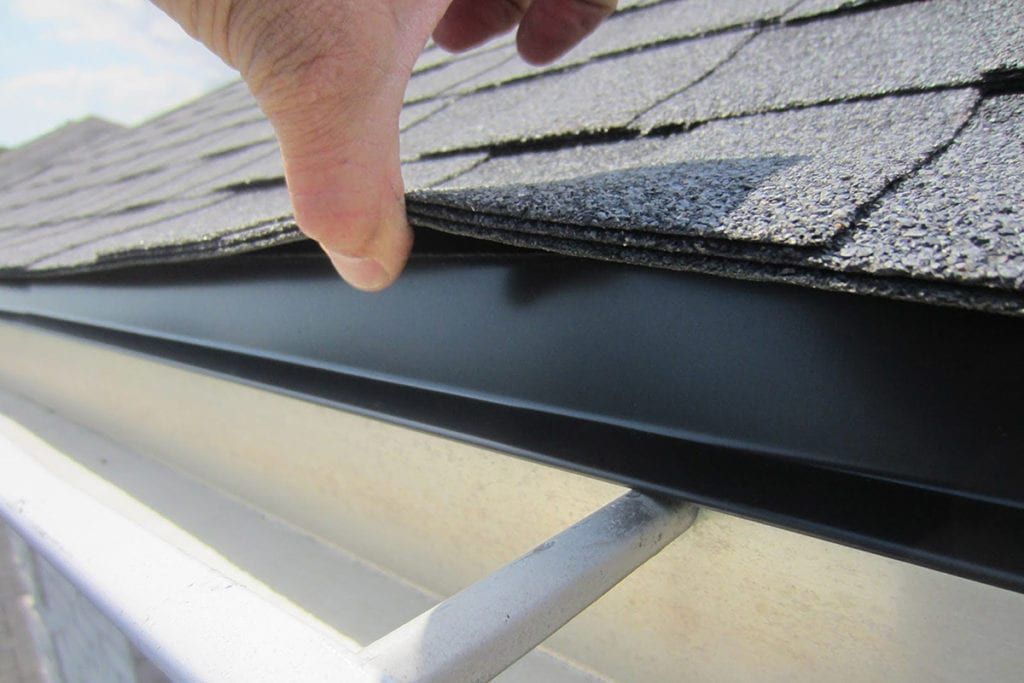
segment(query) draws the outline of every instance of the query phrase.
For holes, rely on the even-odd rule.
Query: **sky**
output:
[[[14,147],[70,121],[93,115],[131,126],[234,79],[234,72],[204,49],[147,0],[0,0],[0,147]]]

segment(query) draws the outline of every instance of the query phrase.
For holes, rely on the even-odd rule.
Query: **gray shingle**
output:
[[[992,98],[984,103],[956,143],[933,163],[884,198],[873,212],[834,252],[817,259],[820,266],[890,276],[924,278],[1014,289],[1024,291],[1024,94]]]
[[[436,68],[425,71],[414,73],[407,86],[404,97],[406,102],[413,102],[439,96],[451,90],[456,86],[489,70],[512,58],[516,48],[512,45],[505,45],[497,48],[490,48],[479,52],[471,58],[453,59]]]
[[[906,174],[952,137],[967,118],[976,99],[974,91],[961,90],[849,103],[714,122],[684,134],[496,158],[447,184],[447,189],[415,194],[412,199],[421,204],[439,204],[485,214],[497,214],[570,225],[799,245],[823,244],[849,223],[859,207],[875,198],[893,180]]]
[[[1018,0],[936,0],[895,6],[797,25],[767,29],[712,75],[649,113],[638,122],[641,128],[700,121],[748,113],[789,108],[795,105],[847,99],[860,96],[977,82],[983,72],[1008,61],[1017,66],[1024,66],[1024,21]]]
[[[220,134],[214,134],[174,147],[162,146],[123,163],[113,163],[96,171],[88,171],[29,190],[20,190],[21,195],[0,217],[0,228],[38,224],[69,219],[78,216],[106,213],[117,209],[176,197],[199,194],[211,190],[218,179],[276,147],[269,125],[261,120],[258,125],[238,126]]]
[[[457,176],[474,167],[487,157],[483,153],[469,153],[419,161],[409,162],[402,165],[402,173],[407,192],[423,189]],[[216,183],[208,186],[208,191],[213,192],[231,188],[243,188],[248,185],[265,184],[269,181],[276,181],[284,182],[284,171],[282,159],[276,147],[257,159],[218,178]]]
[[[508,141],[519,141],[584,131],[598,131],[624,126],[650,107],[708,73],[749,36],[749,32],[738,32],[648,50],[590,64],[576,69],[465,96],[410,130],[402,137],[403,153],[407,157],[426,153],[486,146]]]
[[[119,263],[123,264],[141,262],[153,257],[166,260],[188,257],[199,258],[226,254],[245,247],[247,239],[262,246],[301,239],[291,218],[291,209],[286,188],[282,185],[253,192],[226,192],[184,202],[169,202],[139,215],[144,221],[118,221],[117,216],[90,220],[85,228],[76,228],[75,233],[79,239],[32,261],[29,269],[36,272],[65,270],[85,264]],[[158,212],[162,213],[158,219],[150,219]]]
[[[480,164],[488,156],[483,153],[469,153],[405,163],[402,167],[402,174],[406,192],[412,192],[425,189],[450,179],[456,178]]]
[[[701,273],[743,280],[780,282],[821,289],[970,308],[998,313],[1024,315],[1024,298],[1018,293],[985,288],[956,287],[942,282],[928,283],[912,279],[876,277],[825,270],[792,264],[781,264],[715,256],[698,252],[675,253],[654,249],[644,249],[629,244],[619,245],[563,238],[549,235],[535,235],[516,230],[505,230],[474,225],[460,225],[449,220],[416,216],[415,224],[435,229],[473,235],[481,239],[533,249],[541,249],[580,257],[635,264],[642,266]]]
[[[456,58],[454,54],[447,52],[431,41],[418,58],[413,68],[413,73],[417,73],[427,70],[435,68]]]
[[[127,131],[120,126],[92,116],[85,119],[69,123],[18,148],[6,151],[0,159],[0,206],[13,200],[17,201],[22,196],[22,188],[28,188],[48,182],[46,178],[70,175],[63,167],[74,159],[80,149],[94,147],[108,139],[115,139]]]
[[[886,0],[802,0],[784,15],[784,19],[788,21],[818,16],[839,10],[861,7],[882,2]]]
[[[849,12],[852,0],[783,1],[637,0],[562,63],[545,72],[522,71],[509,34],[496,45],[453,57],[431,48],[417,68],[400,124],[410,220],[417,225],[570,254],[665,267],[1024,313],[1024,185],[1024,95],[986,96],[1001,87],[1017,93],[1024,68],[1024,5],[1008,0],[863,3]],[[216,256],[301,239],[293,223],[273,133],[243,85],[235,83],[137,127],[69,149],[58,144],[56,157],[39,167],[9,163],[17,149],[0,160],[0,233],[0,269],[7,277]],[[994,86],[986,72],[1000,68],[1004,81]]]
[[[3,256],[2,265],[3,270],[26,268],[43,258],[78,247],[90,245],[101,239],[115,239],[152,224],[168,221],[214,203],[216,199],[208,198],[178,200],[104,216],[74,219],[30,229],[12,230],[0,234],[0,252]]]
[[[434,99],[408,104],[402,107],[399,120],[399,126],[400,130],[405,130],[422,121],[450,104],[450,100],[442,99]]]
[[[513,30],[503,35],[497,37],[486,43],[462,52],[454,53],[447,51],[435,44],[432,40],[428,41],[428,46],[420,56],[414,66],[413,73],[418,74],[423,71],[427,71],[457,61],[476,59],[483,54],[515,44],[515,34]]]
[[[176,198],[136,208],[104,214],[84,215],[75,211],[90,206],[79,196],[60,206],[72,215],[62,217],[52,216],[50,224],[0,232],[0,250],[3,254],[1,270],[26,269],[37,271],[119,262],[123,259],[134,262],[146,255],[167,254],[215,255],[230,242],[232,249],[243,247],[245,238],[258,239],[261,245],[300,238],[294,227],[279,155],[272,149],[262,151],[264,157],[213,180],[190,175],[191,171],[208,175],[214,172],[211,163],[199,164],[194,168],[180,169],[179,187],[171,187],[168,193]],[[410,189],[424,188],[470,169],[486,157],[482,154],[467,154],[410,163],[403,166],[403,178]],[[246,181],[253,185],[246,190]]]
[[[266,120],[258,116],[258,112],[248,112],[247,122],[235,117],[208,120],[205,126],[192,123],[186,135],[165,135],[158,128],[160,120],[101,142],[68,158],[66,162],[22,183],[9,186],[0,191],[0,202],[8,209],[0,218],[0,225],[9,225],[14,219],[10,210],[33,204],[43,213],[52,212],[52,205],[43,208],[42,204],[69,203],[73,195],[87,196],[90,204],[102,203],[103,195],[130,180],[145,182],[145,177],[168,172],[173,166],[184,166],[235,148],[240,148],[264,139],[273,139],[272,131]],[[103,193],[89,191],[97,188],[105,188]]]
[[[671,0],[637,10],[614,15],[596,32],[567,55],[551,65],[540,67],[529,64],[517,56],[493,69],[454,88],[453,92],[462,93],[583,63],[599,56],[615,54],[670,40],[696,36],[729,27],[737,27],[780,17],[792,4],[794,0],[739,0],[732,2],[717,0]]]
[[[664,0],[621,0],[617,3],[618,11],[629,10],[652,5],[666,1]]]

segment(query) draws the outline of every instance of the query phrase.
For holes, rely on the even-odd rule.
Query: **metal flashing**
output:
[[[229,261],[5,285],[0,290],[0,309],[7,316],[303,398],[652,491],[685,497],[696,503],[1020,591],[1024,590],[1024,550],[1013,540],[1024,523],[1024,470],[1018,457],[1024,431],[1017,408],[1022,404],[1024,320],[921,305],[537,255],[418,256],[395,288],[373,297],[348,290],[319,259],[248,256]]]

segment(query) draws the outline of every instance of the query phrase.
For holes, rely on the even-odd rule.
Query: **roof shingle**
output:
[[[1014,0],[885,2],[854,0],[633,1],[565,60],[545,70],[528,69],[515,55],[511,37],[456,57],[430,46],[415,70],[400,123],[410,219],[414,225],[577,255],[937,302],[1024,314],[1024,94],[1024,7]],[[242,84],[232,84],[131,130],[54,135],[0,157],[0,275],[24,277],[156,261],[216,256],[301,239],[291,218],[274,134]]]

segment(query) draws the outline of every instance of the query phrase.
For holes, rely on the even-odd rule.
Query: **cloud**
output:
[[[197,56],[203,61],[209,61],[202,48],[147,0],[92,0],[87,2],[63,0],[13,0],[11,11],[23,19],[43,26],[49,38],[65,44],[115,45],[150,60],[171,63],[196,61]]]
[[[10,0],[9,11],[14,21],[31,28],[44,39],[34,42],[15,73],[0,82],[0,145],[26,140],[70,120],[92,114],[130,125],[194,97],[234,77],[234,73],[189,36],[147,0]]]
[[[24,74],[0,84],[0,112],[31,111],[31,115],[4,122],[4,135],[11,139],[31,139],[69,120],[95,115],[123,123],[133,124],[200,94],[206,89],[201,82],[172,72],[154,75],[152,71],[136,65],[118,65],[97,69],[85,69],[73,66]]]

